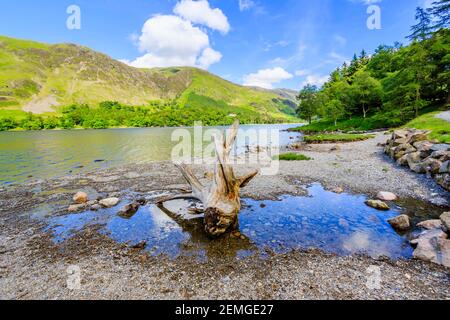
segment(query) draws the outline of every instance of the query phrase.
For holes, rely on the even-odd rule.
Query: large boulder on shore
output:
[[[390,209],[389,205],[384,202],[380,200],[368,200],[364,203],[369,206],[378,210],[384,210],[386,211]]]
[[[395,194],[390,192],[380,191],[377,195],[377,199],[383,201],[394,201],[398,199],[398,198]]]
[[[444,212],[440,217],[441,223],[442,221],[443,226],[447,232],[450,232],[450,212]]]
[[[111,197],[113,198],[107,198],[99,201],[99,203],[102,207],[109,208],[116,206],[120,201],[120,199],[115,197]]]
[[[447,237],[447,234],[440,229],[434,229],[423,233],[416,239],[411,241],[412,245],[416,246],[413,255],[415,259],[424,260],[422,261],[430,262],[450,267],[450,241]]]
[[[80,192],[82,191],[78,192],[73,196],[73,201],[78,204],[83,204],[88,202],[88,195],[84,192]]]
[[[441,221],[442,220],[436,219],[432,220],[429,220],[421,222],[417,224],[417,227],[422,228],[428,230],[438,229],[442,228],[443,225]]]
[[[401,231],[405,231],[410,229],[411,225],[409,216],[408,216],[404,214],[388,220],[389,224],[396,230]]]

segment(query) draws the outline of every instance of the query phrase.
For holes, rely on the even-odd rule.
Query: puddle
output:
[[[171,257],[187,255],[205,259],[214,255],[227,255],[242,257],[254,254],[264,254],[267,247],[278,253],[287,252],[293,249],[319,248],[326,252],[343,255],[359,253],[369,255],[375,258],[385,256],[395,259],[402,258],[411,258],[413,250],[408,241],[416,230],[401,234],[395,232],[386,220],[405,212],[410,215],[414,224],[425,219],[437,218],[443,209],[416,201],[409,201],[392,205],[393,209],[389,211],[379,211],[364,205],[367,197],[363,195],[337,194],[327,191],[319,184],[313,184],[307,188],[310,195],[306,197],[290,196],[282,196],[279,201],[259,201],[243,198],[244,205],[239,218],[240,230],[243,236],[238,238],[229,235],[217,240],[209,240],[203,232],[202,215],[190,215],[188,208],[192,203],[185,201],[174,201],[166,204],[165,209],[152,205],[141,207],[135,215],[128,219],[117,216],[117,211],[127,202],[122,202],[118,207],[105,210],[47,218],[48,230],[52,231],[55,243],[62,242],[89,225],[101,225],[100,231],[120,243],[136,244],[146,241],[147,245],[146,250],[153,254],[165,254]]]

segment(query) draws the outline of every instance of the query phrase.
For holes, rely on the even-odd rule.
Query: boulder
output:
[[[408,142],[406,143],[413,144],[416,142],[423,141],[427,140],[428,136],[428,134],[431,132],[429,131],[413,130],[408,136]]]
[[[83,204],[88,202],[88,195],[84,192],[80,192],[82,191],[78,192],[73,196],[73,201],[78,204]]]
[[[390,192],[380,191],[377,195],[377,199],[381,200],[382,201],[394,201],[398,199],[398,198],[395,194]]]
[[[140,206],[138,203],[132,203],[126,205],[118,212],[118,216],[128,219],[132,218],[136,213],[138,210]]]
[[[442,162],[441,162],[438,160],[431,157],[429,157],[423,161],[423,165],[427,173],[435,174],[439,173],[440,167],[441,169]]]
[[[450,173],[450,160],[447,161],[441,164],[440,168],[439,169],[439,173],[442,174],[446,173]]]
[[[344,191],[345,190],[341,187],[335,187],[337,188],[333,188],[331,191],[334,193],[338,194],[342,194]]]
[[[394,218],[388,220],[388,221],[392,227],[396,230],[401,231],[405,231],[411,228],[410,220],[409,216],[405,215],[401,215]]]
[[[422,228],[428,230],[438,229],[442,228],[443,225],[441,221],[442,220],[436,219],[432,220],[429,220],[421,222],[417,224],[417,227]]]
[[[420,162],[421,163],[409,163],[409,166],[411,170],[417,173],[422,174],[427,173],[425,164]]]
[[[431,148],[431,150],[435,152],[438,151],[450,151],[450,145],[448,144],[434,144]]]
[[[446,174],[437,174],[435,177],[436,182],[445,189],[445,190],[450,191],[450,174],[448,173],[444,173]]]
[[[416,239],[410,243],[417,246],[413,254],[414,258],[428,262],[434,263],[448,267],[450,267],[450,240],[447,239],[447,235],[440,229],[434,229],[423,233]]]
[[[393,132],[392,137],[393,140],[405,138],[408,136],[409,132],[408,130],[397,130]]]
[[[120,201],[120,199],[118,198],[113,197],[111,198],[107,198],[99,201],[99,203],[102,207],[109,208],[116,206]]]
[[[441,150],[443,151],[436,151],[432,153],[431,153],[430,157],[437,159],[443,162],[450,160],[450,151],[445,151]]]
[[[101,210],[102,208],[102,206],[98,204],[95,204],[91,206],[90,209],[90,210],[95,211]]]
[[[413,147],[414,146],[420,154],[422,158],[426,158],[430,156],[431,155],[433,151],[431,149],[433,145],[431,142],[427,141],[420,141],[415,143],[414,143]]]
[[[444,212],[440,217],[440,219],[444,228],[447,232],[450,232],[450,212]]]
[[[407,166],[408,164],[408,155],[405,155],[397,160],[397,164],[403,166]]]
[[[389,205],[388,205],[384,202],[380,200],[369,200],[365,202],[366,204],[367,205],[378,210],[386,210],[386,211],[390,209]]]
[[[81,211],[85,209],[86,207],[86,205],[84,204],[77,204],[69,206],[68,211],[72,213]]]
[[[422,159],[420,152],[416,152],[412,153],[409,153],[406,157],[408,165],[410,166],[414,164],[419,163],[423,160]]]

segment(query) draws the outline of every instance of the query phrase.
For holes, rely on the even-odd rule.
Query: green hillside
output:
[[[70,105],[88,106],[93,109],[98,108],[99,104],[105,101],[114,101],[123,106],[145,108],[145,114],[164,116],[169,109],[194,114],[217,109],[225,116],[243,116],[245,122],[285,122],[295,120],[295,102],[280,91],[264,91],[237,85],[204,71],[195,68],[181,67],[149,69],[140,69],[134,68],[88,48],[72,44],[60,44],[52,45],[0,36],[0,118],[18,122],[27,117],[34,117],[30,113],[44,119],[50,116],[61,117]],[[163,120],[160,125],[178,124],[172,120],[167,123]]]

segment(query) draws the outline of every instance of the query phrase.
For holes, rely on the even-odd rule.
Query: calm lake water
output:
[[[143,163],[151,161],[170,160],[172,147],[179,142],[172,142],[172,133],[178,128],[133,128],[131,129],[81,130],[67,131],[40,131],[18,132],[0,132],[0,185],[4,185],[31,180],[58,177],[70,174],[132,163]],[[280,130],[280,144],[285,146],[300,134],[286,132],[287,129],[299,126],[297,125],[253,125],[247,126],[241,125],[241,130],[255,130],[258,134],[265,130]],[[237,139],[238,151],[243,149],[246,144],[246,139],[241,137]],[[193,134],[194,128],[186,128]],[[225,130],[223,126],[214,128]],[[204,128],[205,131],[213,128]]]

